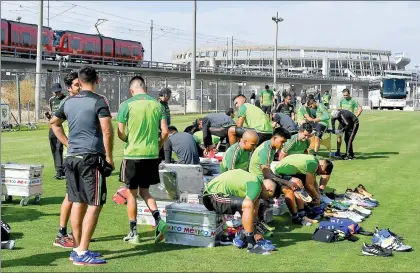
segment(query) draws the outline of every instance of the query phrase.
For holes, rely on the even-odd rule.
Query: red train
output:
[[[53,30],[44,26],[43,33],[43,53],[46,58],[56,59],[56,55],[63,56],[70,56],[70,61],[122,65],[135,65],[140,64],[143,59],[144,53],[144,48],[140,42],[118,39],[97,35],[86,34],[70,31]],[[23,23],[1,19],[1,48],[2,54],[18,54],[22,57],[26,57],[36,58],[37,32],[37,25]]]

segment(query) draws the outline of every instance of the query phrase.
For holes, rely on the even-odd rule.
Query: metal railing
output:
[[[68,58],[66,58],[68,62],[87,63],[109,66],[123,66],[143,68],[154,69],[169,71],[180,71],[191,72],[191,65],[160,62],[141,61],[135,60],[129,60],[121,58],[116,58],[92,55],[80,54],[67,54]],[[246,68],[233,68],[219,67],[197,66],[196,72],[215,74],[248,75],[252,76],[271,77],[274,75],[272,70],[267,71],[260,68],[257,70]],[[314,81],[322,80],[334,82],[340,81],[341,82],[369,82],[369,80],[365,79],[346,77],[338,77],[284,72],[278,72],[276,77],[286,79],[295,79],[316,80]],[[32,49],[19,47],[15,47],[1,46],[1,54],[5,56],[8,55],[15,58],[23,58],[36,59],[36,49]],[[43,60],[48,61],[55,61],[56,57],[56,53],[54,52],[43,51]]]

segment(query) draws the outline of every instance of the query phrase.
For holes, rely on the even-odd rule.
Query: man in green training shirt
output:
[[[259,139],[259,144],[271,138],[273,131],[271,123],[269,119],[262,110],[255,106],[246,102],[246,96],[239,94],[234,99],[234,104],[237,109],[238,107],[238,119],[236,125],[229,128],[228,135],[229,140],[229,144],[232,145],[238,141],[238,138],[242,137],[242,136],[246,130],[253,130],[257,132]]]
[[[351,112],[357,116],[355,117],[359,117],[363,111],[363,109],[356,100],[351,97],[349,89],[346,88],[342,91],[343,97],[339,102],[338,107],[339,111],[340,109],[347,110]],[[334,156],[337,157],[341,157],[340,149],[342,140],[341,135],[337,135],[337,150]],[[338,130],[343,130],[341,123],[338,128]]]
[[[261,109],[266,115],[267,113],[268,118],[271,119],[270,115],[271,115],[272,106],[274,105],[275,101],[274,92],[271,90],[270,90],[268,85],[265,85],[265,89],[261,91],[260,95],[260,99]]]
[[[222,161],[220,169],[220,173],[227,172],[225,171],[236,169],[242,169],[248,172],[248,169],[251,152],[254,151],[257,146],[258,142],[258,136],[256,132],[249,130],[244,133],[240,141],[240,142],[234,144],[226,151]]]
[[[286,142],[284,146],[281,150],[278,160],[280,161],[285,157],[289,155],[296,154],[308,154],[308,149],[310,145],[310,139],[312,136],[312,132],[313,128],[311,124],[309,123],[305,123],[300,126],[298,133],[294,135]]]
[[[322,101],[324,105],[328,110],[329,108],[329,103],[331,99],[331,95],[330,95],[328,90],[327,89],[324,93],[323,98],[322,96]]]
[[[261,247],[257,245],[254,230],[254,224],[258,219],[257,215],[259,209],[260,199],[267,200],[271,198],[278,198],[280,194],[280,187],[273,181],[269,179],[262,180],[262,179],[241,169],[236,169],[225,172],[216,177],[210,182],[206,186],[203,197],[203,205],[210,211],[214,211],[220,214],[227,214],[232,215],[239,211],[242,216],[242,224],[245,232],[244,236],[247,244],[247,249],[249,253],[264,255],[270,254]]]
[[[123,165],[121,177],[127,188],[127,211],[129,220],[130,232],[123,240],[134,244],[140,244],[139,237],[136,230],[137,222],[137,205],[136,201],[138,192],[150,210],[155,220],[155,243],[163,240],[165,234],[168,229],[168,225],[161,219],[160,214],[155,201],[149,190],[150,186],[160,183],[159,172],[159,150],[164,144],[168,137],[168,130],[167,121],[164,108],[157,100],[146,93],[146,87],[144,79],[139,76],[134,76],[130,81],[129,86],[132,97],[121,104],[117,117],[118,127],[118,136],[125,144]]]
[[[316,156],[319,150],[320,144],[320,139],[322,139],[323,134],[327,129],[329,125],[330,121],[330,115],[327,109],[322,103],[318,103],[313,99],[309,99],[308,104],[308,106],[312,109],[316,110],[316,118],[312,120],[315,122],[314,128],[316,132],[315,134],[315,138],[314,155]]]

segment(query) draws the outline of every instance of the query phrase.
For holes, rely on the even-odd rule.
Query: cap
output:
[[[54,83],[51,88],[52,90],[52,92],[57,93],[55,92],[60,92],[62,91],[62,87],[60,83]]]
[[[169,88],[163,88],[159,93],[159,97],[166,96],[170,96],[172,92],[171,91]]]

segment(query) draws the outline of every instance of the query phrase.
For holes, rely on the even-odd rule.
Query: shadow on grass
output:
[[[399,155],[399,152],[382,152],[364,153],[359,153],[357,152],[355,153],[357,161],[358,160],[376,159],[385,158],[389,158],[388,154],[389,155]]]
[[[42,217],[49,216],[58,216],[61,214],[57,213],[53,213],[49,214],[39,211],[39,210],[27,207],[23,208],[19,206],[20,207],[3,206],[2,209],[2,217],[5,221],[9,223],[20,222],[24,222],[37,220]]]
[[[40,254],[32,255],[28,257],[21,258],[10,260],[2,260],[2,268],[12,267],[17,266],[58,266],[51,264],[54,262],[58,259],[64,258],[68,258],[69,256],[69,252],[66,252],[62,251],[60,252],[44,253]]]
[[[48,205],[61,204],[63,202],[64,198],[63,196],[56,196],[52,197],[41,197],[40,202],[41,206],[44,205]]]

